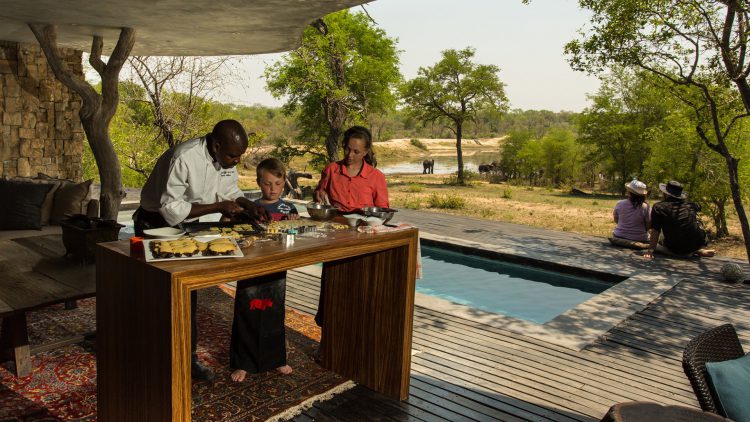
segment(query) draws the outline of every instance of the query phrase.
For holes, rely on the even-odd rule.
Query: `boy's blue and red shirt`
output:
[[[257,204],[264,207],[271,215],[273,221],[279,221],[288,219],[291,214],[298,214],[298,212],[293,204],[280,199],[273,203],[269,204],[261,202],[261,199],[259,199],[254,202]]]

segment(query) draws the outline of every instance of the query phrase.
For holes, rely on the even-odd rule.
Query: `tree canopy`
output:
[[[383,30],[374,26],[372,22],[365,14],[342,11],[328,15],[304,31],[301,47],[284,56],[280,61],[267,68],[265,75],[269,91],[277,98],[286,97],[284,112],[296,117],[299,132],[298,139],[306,148],[301,153],[310,152],[327,161],[339,160],[340,138],[348,124],[367,124],[370,116],[393,109],[396,102],[394,93],[396,84],[401,80],[396,40],[388,37]]]
[[[404,84],[401,89],[401,94],[410,114],[425,122],[445,122],[455,135],[458,164],[457,179],[460,184],[464,183],[464,174],[461,144],[465,123],[474,119],[481,110],[499,113],[506,110],[508,101],[504,91],[504,85],[498,77],[499,67],[492,65],[477,64],[473,62],[475,51],[472,47],[461,50],[451,49],[443,51],[441,60],[433,66],[419,69],[418,76]]]

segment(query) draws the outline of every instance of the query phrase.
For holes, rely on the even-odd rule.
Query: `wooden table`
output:
[[[61,235],[45,235],[0,241],[0,316],[2,323],[0,330],[0,359],[7,358],[14,361],[16,376],[21,377],[27,376],[32,370],[31,354],[64,345],[79,340],[79,336],[33,347],[29,346],[26,313],[30,311],[55,304],[66,303],[95,295],[94,265],[82,265],[63,258],[64,252]]]
[[[378,234],[364,234],[349,230],[331,233],[325,238],[298,238],[293,246],[285,247],[279,242],[264,242],[243,250],[246,257],[150,263],[129,256],[129,245],[125,242],[101,243],[97,249],[97,381],[98,418],[102,420],[187,421],[191,416],[190,338],[190,291],[230,281],[249,278],[325,261],[323,276],[327,283],[324,300],[326,309],[321,346],[325,357],[323,366],[374,390],[401,400],[408,398],[418,230],[409,230]]]

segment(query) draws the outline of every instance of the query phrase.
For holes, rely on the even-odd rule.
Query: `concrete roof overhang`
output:
[[[131,55],[236,55],[266,53],[285,51],[295,48],[300,44],[302,31],[309,23],[329,13],[372,1],[369,0],[125,0],[0,0],[0,40],[30,43],[38,43],[28,26],[29,23],[57,24],[58,45],[85,51],[90,50],[93,35],[98,35],[104,38],[104,54],[110,53],[117,41],[121,27],[135,28],[135,43]]]

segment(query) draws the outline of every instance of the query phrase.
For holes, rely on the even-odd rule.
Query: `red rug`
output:
[[[341,377],[318,366],[312,358],[321,334],[312,317],[287,309],[286,315],[288,362],[295,371],[290,375],[282,375],[275,371],[251,375],[242,383],[235,383],[229,378],[228,351],[232,317],[233,299],[218,288],[200,290],[198,315],[199,335],[198,352],[202,360],[216,372],[217,378],[214,383],[193,383],[193,421],[253,421],[291,417],[315,401],[328,398],[337,392],[350,388],[353,384]],[[15,378],[10,370],[13,364],[7,361],[0,369],[0,421],[96,420],[96,369],[95,342],[85,341],[33,356],[33,373],[27,377]],[[31,344],[40,344],[95,330],[95,298],[79,301],[78,309],[65,311],[60,305],[27,314]]]

